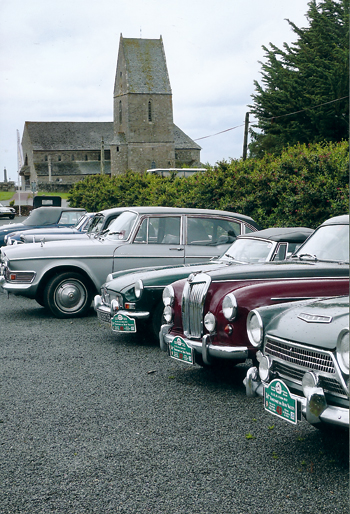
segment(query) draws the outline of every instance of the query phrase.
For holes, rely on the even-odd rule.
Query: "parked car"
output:
[[[194,364],[210,365],[217,359],[231,359],[234,363],[243,362],[248,358],[255,359],[256,349],[250,342],[247,335],[246,324],[247,315],[251,310],[261,306],[305,299],[348,294],[349,288],[349,216],[345,215],[329,219],[321,225],[292,256],[290,260],[278,262],[222,268],[204,273],[193,273],[185,280],[175,282],[166,287],[163,292],[164,310],[163,315],[166,322],[160,329],[160,345],[163,350],[168,351],[171,357]]]
[[[143,265],[174,265],[195,262],[220,255],[227,249],[238,234],[253,231],[259,227],[250,217],[223,211],[158,207],[121,208],[122,212],[110,225],[105,235],[80,241],[70,240],[1,247],[1,260],[3,264],[2,287],[8,292],[36,299],[38,303],[45,306],[57,317],[71,317],[85,315],[91,305],[92,299],[105,281],[108,274],[118,270],[125,270]]]
[[[23,232],[20,231],[8,233],[5,237],[6,245],[10,245],[45,241],[68,239],[74,238],[87,233],[89,225],[95,214],[96,213],[84,213],[79,219],[76,224],[71,227],[64,226],[43,228],[39,229],[28,230]]]
[[[45,207],[41,207],[32,210],[29,216],[20,223],[9,223],[0,227],[0,246],[4,246],[6,244],[5,237],[9,234],[15,231],[24,231],[42,227],[69,226],[74,226],[82,215],[86,213],[86,209],[63,207],[52,207],[49,206]]]
[[[250,312],[247,319],[247,332],[251,344],[258,349],[257,358],[259,366],[249,368],[244,382],[248,396],[260,395],[264,397],[264,406],[267,411],[293,424],[297,424],[302,414],[310,424],[320,427],[330,424],[349,428],[349,296],[347,296],[275,306],[261,307]]]
[[[222,267],[230,267],[246,263],[282,260],[293,253],[314,231],[308,228],[289,228],[272,228],[254,232],[240,236],[232,244],[219,258],[203,263],[199,263],[174,267],[163,267],[145,268],[141,270],[132,270],[114,273],[107,277],[106,283],[102,286],[100,295],[96,295],[94,299],[94,306],[99,320],[108,323],[115,332],[124,331],[128,328],[132,332],[145,329],[158,338],[161,324],[163,309],[162,293],[165,287],[175,281],[187,277],[191,273],[202,271],[208,271]]]
[[[80,220],[76,226],[72,227],[52,227],[38,229],[28,230],[24,232],[20,231],[11,233],[4,237],[7,245],[14,244],[17,240],[17,243],[26,243],[39,242],[44,239],[45,242],[66,239],[78,239],[82,236],[86,235],[91,236],[95,236],[107,230],[109,226],[119,215],[126,208],[111,208],[95,213],[90,213],[85,216],[89,216],[89,220],[87,221]]]
[[[0,203],[0,217],[4,218],[8,217],[10,219],[14,219],[15,215],[15,209],[11,207],[5,206],[4,205]]]

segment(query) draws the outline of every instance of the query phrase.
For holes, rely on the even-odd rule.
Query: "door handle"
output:
[[[183,251],[184,249],[185,248],[177,247],[175,248],[169,248],[169,250],[176,251]]]

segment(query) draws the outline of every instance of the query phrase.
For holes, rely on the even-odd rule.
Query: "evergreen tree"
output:
[[[284,43],[282,50],[270,43],[269,48],[263,47],[266,54],[266,62],[262,63],[262,85],[255,81],[255,92],[252,96],[254,104],[249,106],[258,123],[251,128],[250,157],[261,157],[265,152],[280,153],[285,146],[301,143],[313,143],[325,141],[336,142],[349,138],[349,29],[348,25],[349,15],[349,0],[324,0],[318,3],[312,0],[306,15],[309,24],[308,28],[299,28],[289,20],[287,20],[293,31],[298,37],[297,41],[289,45]]]

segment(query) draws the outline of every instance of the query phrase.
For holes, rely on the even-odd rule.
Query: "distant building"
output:
[[[128,39],[121,36],[120,40],[114,90],[114,116],[112,122],[25,122],[22,140],[22,147],[24,163],[20,172],[28,189],[32,182],[54,189],[57,185],[68,186],[88,175],[101,173],[112,174],[124,173],[128,170],[143,172],[151,168],[200,167],[200,146],[173,123],[172,93],[169,80],[162,38],[156,40],[142,39]]]

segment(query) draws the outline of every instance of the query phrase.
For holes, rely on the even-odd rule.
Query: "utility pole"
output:
[[[20,172],[23,165],[23,161],[22,152],[21,148],[20,141],[19,131],[17,129],[17,151],[18,171],[18,198],[19,212],[19,216],[21,216],[21,183]]]
[[[248,136],[249,118],[249,112],[247,112],[245,118],[244,140],[243,147],[243,161],[246,160],[247,156],[247,152]]]
[[[104,151],[104,141],[102,136],[101,143],[101,174],[103,175],[105,171],[105,167],[104,156],[105,152]]]

